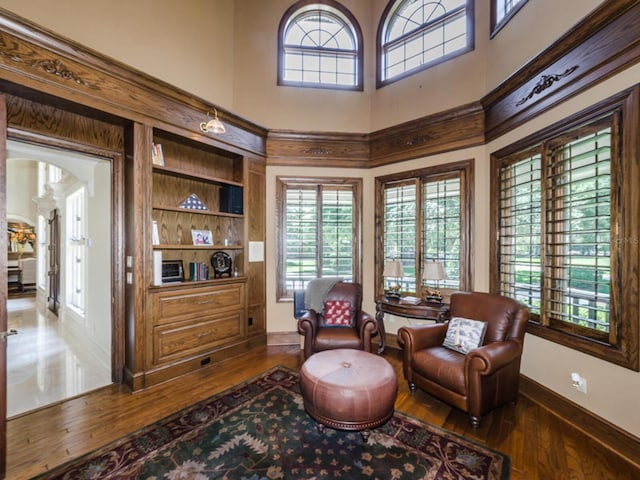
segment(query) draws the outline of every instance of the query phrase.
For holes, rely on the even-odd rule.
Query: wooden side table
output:
[[[375,317],[378,324],[378,328],[380,336],[378,351],[379,354],[384,351],[386,342],[385,338],[386,334],[384,323],[384,314],[387,313],[407,318],[411,318],[425,320],[432,320],[438,323],[442,323],[448,319],[449,304],[445,302],[439,303],[428,303],[423,300],[418,304],[415,305],[402,302],[396,299],[389,299],[383,296],[376,299],[376,313]]]

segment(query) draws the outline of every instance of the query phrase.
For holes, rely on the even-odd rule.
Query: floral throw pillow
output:
[[[449,322],[447,331],[443,346],[450,349],[466,355],[472,350],[481,346],[486,332],[487,322],[458,317],[453,317]]]
[[[325,302],[325,319],[324,326],[345,327],[352,327],[351,318],[351,306],[349,301],[330,300]]]

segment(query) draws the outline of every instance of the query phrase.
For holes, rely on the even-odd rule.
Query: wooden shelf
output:
[[[200,214],[204,215],[217,216],[222,216],[236,218],[243,218],[243,214],[238,214],[207,210],[190,209],[188,208],[172,207],[157,205],[153,205],[152,209],[158,210],[185,213]]]
[[[153,249],[158,250],[239,250],[244,249],[244,246],[235,244],[236,245],[224,245],[220,244],[210,245],[202,245],[180,244],[159,244],[155,245],[152,245]]]
[[[232,185],[240,187],[244,186],[241,182],[237,182],[223,178],[199,174],[194,174],[182,171],[182,170],[174,168],[157,165],[153,165],[153,171],[157,173],[179,177],[204,182],[215,184],[222,184]]]

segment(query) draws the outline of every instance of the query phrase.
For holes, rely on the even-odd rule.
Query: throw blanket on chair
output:
[[[329,291],[332,289],[335,284],[343,280],[343,277],[325,277],[311,280],[307,285],[305,293],[305,307],[308,309],[312,309],[318,312],[322,312],[324,308],[324,299]]]

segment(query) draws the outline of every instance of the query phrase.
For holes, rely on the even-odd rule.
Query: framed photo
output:
[[[192,236],[193,245],[213,245],[213,243],[211,231],[207,230],[191,230]]]

